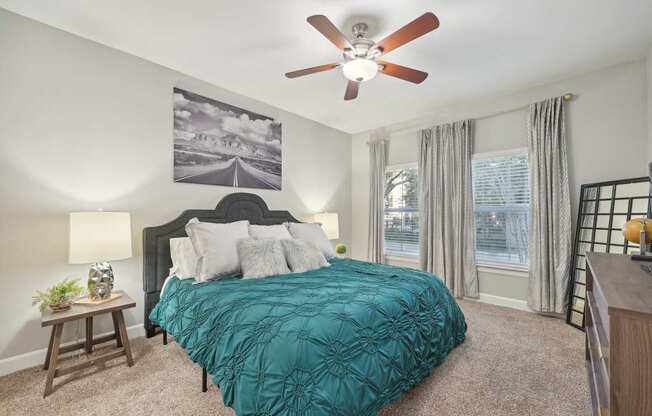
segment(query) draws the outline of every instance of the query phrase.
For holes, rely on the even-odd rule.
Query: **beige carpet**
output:
[[[479,303],[460,302],[470,326],[466,342],[453,351],[446,362],[400,400],[383,409],[382,416],[407,415],[471,416],[478,415],[576,416],[585,414],[588,395],[585,377],[582,333],[555,319]],[[139,338],[133,341],[136,364],[130,368],[116,360],[101,370],[90,370],[79,376],[72,375],[55,380],[55,392],[46,399],[41,398],[46,374],[39,368],[28,369],[0,378],[0,415],[26,415],[35,416],[64,415],[233,415],[233,411],[223,406],[217,387],[210,385],[208,393],[201,393],[201,370],[189,360],[182,349],[173,343],[163,347],[160,336],[150,339]]]

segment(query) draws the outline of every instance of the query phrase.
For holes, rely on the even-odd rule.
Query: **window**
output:
[[[507,153],[478,155],[472,161],[473,189],[476,235],[476,260],[478,264],[514,266],[521,268],[528,266],[528,239],[530,191],[528,173],[528,159],[526,149]]]
[[[417,256],[419,248],[419,236],[417,178],[417,168],[413,165],[405,167],[395,168],[388,168],[386,172],[384,222],[384,241],[386,254]]]

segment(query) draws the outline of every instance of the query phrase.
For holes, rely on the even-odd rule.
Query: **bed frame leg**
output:
[[[202,368],[202,392],[207,392],[208,389],[207,384],[207,370],[204,368]]]
[[[163,345],[167,345],[168,344],[167,333],[166,331],[163,331]]]

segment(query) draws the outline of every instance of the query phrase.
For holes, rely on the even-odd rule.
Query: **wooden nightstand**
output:
[[[53,313],[48,310],[42,313],[42,327],[53,326],[43,369],[48,370],[44,394],[44,398],[53,392],[53,378],[61,376],[125,355],[129,366],[133,366],[133,359],[123,314],[124,309],[135,307],[135,301],[122,291],[115,291],[123,296],[112,301],[99,305],[88,306],[84,305],[73,305],[71,309],[65,312]],[[115,339],[117,346],[116,350],[100,356],[91,358],[85,362],[67,367],[57,368],[59,354],[61,354],[83,348],[88,353],[92,352],[93,345],[109,341]],[[80,319],[86,319],[86,336],[84,341],[67,346],[61,347],[61,337],[64,323]],[[93,316],[111,312],[115,333],[93,339]]]

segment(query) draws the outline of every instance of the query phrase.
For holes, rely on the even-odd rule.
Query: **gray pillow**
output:
[[[318,269],[322,267],[330,266],[320,249],[313,244],[303,240],[293,239],[291,240],[279,240],[283,247],[285,252],[285,257],[292,272],[298,273]]]
[[[331,243],[328,239],[321,225],[317,223],[288,223],[288,229],[293,238],[306,241],[311,243],[320,250],[325,257],[329,259],[336,256]]]
[[[237,244],[238,254],[240,259],[242,274],[243,278],[258,278],[287,273],[290,272],[287,265],[283,248],[279,240],[275,239],[267,239],[255,240],[251,238],[239,240]]]

